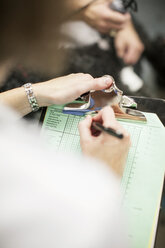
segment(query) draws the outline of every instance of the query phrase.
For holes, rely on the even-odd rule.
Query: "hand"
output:
[[[107,107],[103,108],[96,116],[92,118],[89,116],[84,120],[80,122],[79,126],[80,138],[80,142],[82,150],[83,153],[87,155],[101,160],[107,164],[120,176],[122,176],[123,171],[128,152],[130,145],[130,137],[126,130],[116,121],[114,113],[111,107],[107,106]],[[91,126],[93,121],[99,122],[101,123],[106,127],[110,127],[123,133],[124,137],[123,139],[119,139],[108,134],[104,132],[100,133],[98,136],[94,136],[91,130]]]
[[[67,76],[62,77],[50,80],[46,82],[35,84],[33,86],[34,95],[36,96],[37,100],[38,103],[40,107],[44,106],[48,106],[54,104],[64,104],[70,102],[71,102],[77,98],[82,94],[91,90],[100,90],[105,89],[110,87],[112,83],[112,78],[109,76],[97,78],[95,79],[90,75],[88,74],[79,73],[75,74],[71,74]]]
[[[88,23],[90,25],[95,28],[100,32],[105,33],[109,33],[109,31],[113,29],[118,30],[122,29],[127,23],[130,19],[130,15],[128,13],[124,14],[119,13],[116,11],[111,10],[109,6],[112,1],[106,1],[98,0],[92,4],[82,12],[82,19]]]
[[[123,61],[127,64],[136,64],[144,50],[144,46],[138,35],[135,30],[131,22],[126,27],[118,32],[115,38],[115,45],[117,53],[118,56],[123,59]]]

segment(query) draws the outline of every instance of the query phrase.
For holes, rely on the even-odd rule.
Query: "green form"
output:
[[[127,216],[129,231],[129,237],[131,248],[146,248],[153,247],[155,237],[158,214],[164,177],[165,167],[165,129],[156,114],[149,113],[145,113],[147,120],[147,124],[138,122],[119,120],[123,126],[127,129],[131,136],[132,145],[129,152],[121,185],[123,194],[123,204]],[[42,128],[42,134],[48,143],[54,150],[58,151],[80,153],[81,151],[79,141],[78,122],[85,117],[65,114],[62,113],[63,106],[52,105],[48,108],[45,117]]]

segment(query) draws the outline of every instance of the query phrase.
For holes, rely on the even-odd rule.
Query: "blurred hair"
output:
[[[24,64],[33,67],[42,69],[54,69],[61,64],[62,57],[57,48],[59,40],[59,34],[58,29],[59,25],[63,19],[66,15],[64,5],[64,0],[0,0],[0,61],[1,63],[6,60],[11,58]]]

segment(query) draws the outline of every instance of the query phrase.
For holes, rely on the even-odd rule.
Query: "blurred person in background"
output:
[[[79,127],[83,157],[64,156],[63,154],[51,154],[44,146],[34,130],[31,130],[29,126],[21,121],[16,113],[11,111],[11,108],[16,110],[19,114],[24,115],[32,110],[23,87],[0,94],[1,103],[9,107],[0,106],[0,151],[1,155],[0,168],[0,248],[37,248],[55,247],[62,248],[67,247],[71,248],[88,247],[121,248],[128,247],[122,221],[120,201],[120,181],[123,171],[130,144],[130,139],[128,134],[116,120],[112,109],[107,107],[100,111],[98,115],[93,118],[89,117],[82,122]],[[65,2],[59,1],[30,0],[26,1],[18,0],[0,0],[1,7],[0,12],[0,26],[1,36],[0,43],[1,55],[0,60],[2,66],[7,60],[16,61],[21,61],[29,66],[51,71],[59,68],[61,56],[53,40],[59,40],[57,29],[58,25],[65,14]],[[60,104],[71,100],[90,89],[104,89],[109,87],[112,81],[111,77],[95,79],[88,75],[78,74],[38,84],[32,90],[39,104],[48,105],[54,103]],[[120,140],[103,133],[96,137],[92,135],[91,127],[92,121],[98,121],[123,133],[124,138]],[[56,30],[53,28],[56,23]]]
[[[128,13],[123,14],[113,10],[110,7],[113,2],[113,0],[83,0],[78,1],[74,0],[70,0],[72,1],[68,1],[68,7],[72,8],[76,12],[73,15],[73,20],[82,20],[101,33],[105,34],[109,34],[113,30],[117,31],[114,40],[116,50],[119,57],[127,64],[133,64],[137,63],[141,55],[144,50],[144,46],[137,33],[135,29],[131,19],[131,15]]]
[[[90,73],[92,76],[97,77],[106,74],[112,74],[118,82],[118,86],[127,94],[132,94],[139,91],[143,87],[144,83],[141,77],[141,60],[140,60],[144,50],[144,44],[141,39],[137,30],[136,20],[130,15],[128,11],[125,13],[121,13],[113,9],[112,5],[116,2],[122,4],[123,0],[95,0],[87,1],[83,0],[77,1],[72,0],[68,2],[68,9],[71,5],[73,9],[73,14],[68,17],[61,27],[61,33],[65,36],[60,45],[69,52],[68,61],[66,71],[66,73],[82,71],[85,73]]]

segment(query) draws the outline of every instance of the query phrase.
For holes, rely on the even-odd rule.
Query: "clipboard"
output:
[[[136,176],[136,180],[140,180],[139,174],[136,175],[137,171],[134,170],[139,163],[139,158],[136,157],[137,152],[138,151],[134,149],[138,147],[133,147],[131,153],[134,153],[134,161],[128,162],[125,171],[125,175],[122,181],[122,186],[125,191],[123,194],[126,199],[122,200],[125,208],[129,214],[132,210],[132,204],[136,205],[135,206],[134,213],[131,214],[131,218],[135,218],[134,223],[131,223],[131,229],[134,229],[134,233],[130,233],[130,239],[131,247],[136,248],[153,248],[155,243],[156,235],[156,227],[158,222],[160,199],[161,201],[161,192],[163,187],[164,173],[165,166],[161,165],[162,167],[159,172],[157,176],[160,178],[160,182],[158,182],[156,196],[157,194],[157,200],[154,200],[154,203],[153,203],[155,211],[152,211],[151,218],[152,226],[150,222],[149,227],[144,228],[149,230],[146,236],[142,243],[142,237],[139,237],[139,235],[144,235],[144,233],[136,234],[137,225],[139,230],[140,230],[138,221],[140,220],[140,214],[137,219],[136,216],[138,212],[138,215],[140,210],[137,203],[135,204],[136,200],[140,199],[135,189],[138,183],[134,179],[130,181],[131,177]],[[141,134],[140,125],[147,125],[141,123],[141,124],[128,121],[123,121],[122,119],[122,123],[125,127],[130,128],[131,134],[133,138],[135,143],[141,142],[141,146],[145,146],[142,138],[139,142],[139,137],[143,134],[143,130]],[[150,132],[152,132],[152,130],[156,130],[161,129],[161,138],[165,140],[165,135],[163,126],[156,115],[152,114],[146,114],[147,118]],[[44,116],[43,129],[49,117],[52,118],[49,115],[52,110],[51,116],[53,112],[60,116],[63,115],[62,110],[64,106],[52,106],[47,109],[48,110],[44,109],[41,119],[42,121]],[[75,123],[75,118],[78,124],[78,119],[76,119],[76,116],[72,117],[65,114],[64,118],[65,118],[66,123],[63,123],[66,128],[67,124],[67,119]],[[62,146],[62,150],[65,149],[65,142],[61,142]],[[135,131],[140,133],[134,136],[134,127],[137,130]],[[160,157],[158,162],[155,157],[155,161],[161,164],[162,163]],[[53,133],[57,131],[53,130],[46,130]],[[148,133],[145,138],[145,139],[151,135],[151,133]],[[134,197],[134,194],[137,194],[137,197]],[[57,123],[57,119],[53,120]],[[158,173],[157,169],[154,173]],[[78,117],[79,119],[84,118],[82,117]],[[143,126],[144,129],[148,126]],[[71,141],[70,135],[68,138]],[[163,159],[164,154],[161,154]],[[72,148],[71,144],[68,146]],[[46,110],[46,115],[44,114]],[[141,157],[140,159],[142,161],[143,161]],[[69,126],[67,130],[69,130]],[[75,136],[75,134],[71,134]],[[135,235],[134,238],[133,234]],[[146,171],[143,172],[146,173]],[[162,151],[157,151],[160,152]],[[150,183],[152,182],[147,182]],[[146,214],[147,216],[147,211]]]

